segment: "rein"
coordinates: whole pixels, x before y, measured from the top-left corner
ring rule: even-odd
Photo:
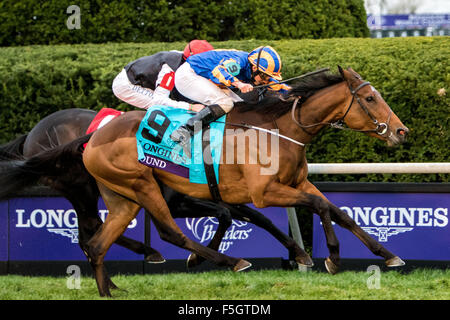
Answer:
[[[390,109],[388,117],[387,122],[379,123],[377,119],[373,116],[366,106],[365,106],[357,95],[357,92],[362,88],[371,84],[367,81],[362,83],[356,88],[352,89],[350,85],[348,84],[350,91],[352,95],[352,99],[344,115],[339,119],[334,122],[322,122],[309,125],[304,125],[299,122],[295,117],[295,113],[300,97],[297,97],[294,102],[291,111],[291,117],[295,124],[301,128],[306,129],[322,125],[329,125],[330,127],[342,130],[347,130],[366,133],[373,132],[382,135],[386,134],[389,128],[388,124],[390,120],[392,113],[392,109]],[[369,130],[360,130],[347,127],[344,126],[344,120],[351,108],[353,104],[355,99],[363,110],[369,117],[377,128]]]
[[[321,69],[303,74],[302,75],[291,78],[285,80],[267,84],[254,86],[253,88],[256,89],[260,89],[269,87],[274,85],[278,85],[284,83],[289,82],[293,80],[299,79],[313,75],[331,70],[328,68],[323,68]]]
[[[226,123],[226,124],[234,126],[247,128],[257,130],[271,134],[277,136],[281,138],[289,141],[303,147],[306,145],[296,140],[286,136],[270,130],[264,128],[258,127],[251,125],[243,123],[242,124],[234,123]]]

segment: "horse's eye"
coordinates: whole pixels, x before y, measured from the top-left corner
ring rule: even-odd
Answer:
[[[375,101],[373,100],[375,99],[371,96],[370,96],[366,98],[366,101],[369,102]]]

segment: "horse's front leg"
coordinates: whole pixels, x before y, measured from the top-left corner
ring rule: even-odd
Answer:
[[[376,255],[383,257],[387,266],[392,267],[402,266],[405,264],[399,257],[395,255],[385,248],[368,234],[359,226],[356,223],[350,216],[333,204],[313,185],[308,181],[304,184],[304,190],[312,194],[314,194],[324,199],[328,203],[330,210],[330,218],[340,226],[347,229],[360,239],[369,250]]]
[[[333,274],[337,273],[340,264],[339,247],[339,243],[332,226],[328,202],[321,197],[304,191],[287,186],[274,181],[267,185],[260,197],[256,194],[252,197],[256,206],[266,207],[267,206],[274,206],[289,207],[302,206],[319,215],[323,226],[330,255],[325,261],[325,265],[329,273]]]

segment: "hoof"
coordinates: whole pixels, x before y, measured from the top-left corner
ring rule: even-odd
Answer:
[[[325,259],[325,266],[329,274],[335,275],[338,271],[339,267],[334,263],[333,263],[329,257]]]
[[[153,253],[151,254],[150,254],[145,257],[145,261],[148,263],[155,264],[163,263],[166,262],[166,261],[162,255],[158,253]]]
[[[187,268],[192,268],[197,266],[203,262],[204,260],[203,258],[194,253],[191,253],[187,259],[186,264]]]
[[[246,261],[247,260],[240,259],[237,264],[233,267],[233,271],[235,272],[239,272],[251,267],[252,266],[250,262]]]
[[[309,256],[304,256],[300,257],[296,257],[295,260],[298,265],[304,267],[313,267],[314,265],[313,261],[312,260]]]
[[[100,297],[112,298],[112,296],[110,290],[107,288],[106,288],[102,290],[100,289],[99,288],[99,293]]]
[[[397,256],[395,256],[395,257],[385,261],[386,265],[389,267],[397,267],[404,266],[405,264],[405,262]]]
[[[119,287],[118,287],[110,280],[109,279],[108,284],[109,289],[114,290],[120,290]]]

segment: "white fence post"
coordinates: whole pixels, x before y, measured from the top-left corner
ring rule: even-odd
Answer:
[[[287,208],[286,209],[287,213],[289,222],[289,224],[293,238],[302,249],[304,250],[304,244],[303,242],[299,224],[298,221],[295,208],[291,207]],[[298,266],[298,270],[301,271],[307,271],[312,269],[304,266]]]

